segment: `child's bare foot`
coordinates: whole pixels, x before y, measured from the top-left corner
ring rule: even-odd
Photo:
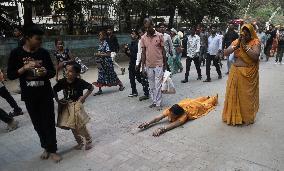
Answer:
[[[60,162],[62,159],[62,158],[59,154],[55,153],[50,153],[50,156],[52,160],[56,163]]]
[[[86,143],[85,148],[85,150],[90,150],[92,147],[93,149],[93,147],[92,143]]]
[[[49,158],[50,153],[45,150],[44,151],[41,155],[40,158],[43,160],[45,160]]]
[[[78,150],[82,150],[82,147],[85,145],[83,144],[76,144],[78,145],[74,146],[74,149]]]

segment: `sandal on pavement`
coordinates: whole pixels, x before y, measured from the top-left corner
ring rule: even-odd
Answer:
[[[94,92],[94,96],[100,95],[104,93],[100,90],[98,91],[95,93]]]
[[[119,89],[119,91],[122,91],[126,88],[124,86],[120,86]]]

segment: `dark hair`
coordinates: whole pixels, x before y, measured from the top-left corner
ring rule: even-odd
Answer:
[[[244,30],[245,30],[250,33],[249,27],[248,29],[246,26],[241,29]]]
[[[167,25],[163,22],[162,22],[157,25],[160,27],[162,26],[167,27]]]
[[[132,29],[131,33],[135,33],[138,37],[139,40],[140,38],[139,31],[135,29]]]
[[[20,26],[14,26],[14,31],[16,29],[20,32],[22,33],[23,32],[23,28]]]
[[[29,24],[31,25],[25,25],[23,28],[23,32],[24,36],[29,37],[31,37],[35,35],[43,35],[44,33],[44,32],[38,25],[34,24]]]
[[[105,40],[107,37],[107,33],[103,30],[102,30],[98,33],[102,33],[104,37]]]
[[[154,26],[154,23],[152,18],[150,16],[149,18],[145,18],[143,22],[143,24],[147,23],[148,21],[150,24],[150,25]]]
[[[81,65],[74,61],[69,61],[71,62],[67,62],[66,66],[69,65],[73,67],[71,68],[73,68],[75,72],[79,74],[81,71]]]
[[[112,30],[113,32],[114,28],[113,26],[109,26],[109,28],[108,26],[106,30]]]
[[[61,41],[63,44],[64,46],[64,42],[61,38],[57,37],[55,40],[55,44],[56,46],[58,42]]]
[[[168,110],[174,114],[174,115],[179,116],[185,113],[184,109],[177,104],[175,104]]]

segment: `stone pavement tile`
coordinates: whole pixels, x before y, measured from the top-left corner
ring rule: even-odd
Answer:
[[[136,156],[126,161],[128,164],[134,168],[134,170],[149,170],[154,171],[158,170],[161,166],[161,163],[154,162],[151,160],[149,160],[143,157],[135,155]]]
[[[257,163],[256,163],[249,161],[235,158],[229,157],[221,157],[221,156],[215,159],[214,163],[213,163],[209,165],[209,169],[215,171],[236,171],[234,170],[243,171],[272,171],[277,169],[273,168]]]
[[[105,161],[109,160],[112,156],[105,153],[105,149],[97,149],[95,146],[94,148],[87,152],[86,155],[87,157],[93,159],[91,158],[102,160],[100,161]]]
[[[137,171],[150,171],[154,170],[149,167],[145,166],[142,166],[134,170]]]
[[[106,169],[112,169],[117,167],[124,163],[125,161],[129,160],[131,156],[129,155],[124,154],[126,153],[120,153],[116,155],[109,159],[103,163],[101,163],[101,168]]]
[[[111,170],[116,171],[131,171],[135,170],[135,168],[131,166],[130,166],[126,163],[124,163],[119,166]]]

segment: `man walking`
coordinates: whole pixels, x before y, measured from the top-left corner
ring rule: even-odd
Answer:
[[[200,34],[199,32],[200,42],[200,66],[202,62],[203,66],[205,65],[205,59],[207,55],[208,41],[208,33],[204,27],[202,27],[201,30]]]
[[[166,30],[165,24],[164,23],[160,23],[159,25],[159,29],[160,33],[164,34],[163,35],[164,41],[164,46],[166,54],[166,60],[169,61],[167,60],[173,56],[173,45],[172,40],[170,35],[165,32]],[[167,71],[168,69],[170,72],[170,68],[168,67],[167,67]],[[170,65],[166,65],[168,66]]]
[[[282,61],[284,50],[284,27],[281,27],[279,31],[278,41],[278,45],[276,59],[275,64],[283,64]]]
[[[225,49],[229,47],[234,40],[238,39],[239,35],[238,37],[238,33],[235,32],[234,27],[233,25],[230,25],[228,29],[228,30],[224,36],[223,45],[223,49]],[[231,56],[227,56],[227,68],[228,70],[226,74],[229,74],[229,72],[232,62],[233,64],[234,58],[234,54],[229,55]]]
[[[117,54],[119,50],[119,46],[117,38],[113,33],[113,30],[110,28],[107,29],[107,34],[108,36],[106,40],[109,46],[111,53],[111,57],[113,61],[114,66],[115,65],[121,70],[122,74],[123,76],[125,72],[125,68],[121,67],[116,61]]]
[[[196,36],[196,32],[195,28],[193,28],[190,30],[190,34],[187,39],[188,39],[187,44],[187,53],[186,66],[185,79],[180,82],[184,83],[188,82],[188,79],[191,63],[193,60],[197,71],[198,76],[197,80],[201,80],[202,76],[201,73],[199,57],[200,51],[200,38],[197,34]]]
[[[218,35],[216,33],[216,28],[213,26],[211,26],[211,34],[208,39],[208,54],[206,60],[206,71],[207,79],[203,81],[206,82],[211,82],[210,70],[211,62],[212,60],[213,62],[213,63],[216,68],[216,70],[218,74],[218,79],[221,79],[222,77],[222,76],[219,63],[218,64],[218,60],[216,57],[217,54],[221,52],[222,48],[222,41]]]
[[[269,29],[266,33],[267,37],[266,45],[264,50],[266,57],[266,61],[270,60],[269,59],[270,56],[271,58],[271,54],[270,52],[272,48],[273,41],[276,36],[276,30],[274,29],[274,25],[272,24],[269,25]]]
[[[144,20],[144,26],[146,30],[146,33],[142,36],[141,40],[142,54],[142,65],[143,73],[145,73],[145,67],[146,65],[146,70],[148,77],[150,92],[151,97],[153,101],[151,105],[149,106],[150,108],[157,107],[159,111],[160,110],[162,109],[161,106],[162,98],[161,87],[162,85],[163,75],[166,65],[166,56],[164,46],[164,42],[163,35],[160,33],[154,30],[153,26],[153,22],[151,18],[147,18],[145,19]]]

